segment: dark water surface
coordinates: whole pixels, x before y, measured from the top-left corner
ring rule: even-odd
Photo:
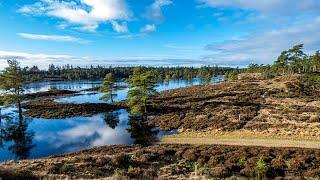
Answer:
[[[0,134],[0,161],[16,159],[28,159],[43,157],[77,151],[95,146],[125,144],[138,144],[149,145],[155,142],[164,135],[176,133],[175,131],[167,132],[158,131],[155,127],[146,126],[141,118],[132,116],[124,109],[108,113],[102,113],[87,117],[80,116],[71,118],[59,119],[27,118],[19,119],[17,111],[14,107],[2,109],[2,116]],[[101,100],[100,101],[101,93],[86,92],[85,89],[92,88],[100,86],[101,81],[70,81],[68,82],[53,82],[33,83],[27,86],[27,93],[34,92],[45,91],[49,89],[58,89],[77,90],[81,91],[81,95],[56,99],[55,101],[63,103],[83,103],[87,102],[96,103],[107,103]],[[167,82],[158,84],[157,89],[159,91],[167,90],[194,85],[202,83],[200,79],[195,79],[191,80],[174,80]],[[129,89],[125,88],[117,91],[116,101],[125,100]],[[222,81],[222,77],[211,80],[214,82]],[[124,83],[119,84],[124,86]]]

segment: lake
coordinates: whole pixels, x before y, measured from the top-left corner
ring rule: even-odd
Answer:
[[[145,125],[139,117],[131,116],[124,108],[110,113],[102,113],[87,117],[82,116],[62,119],[24,118],[20,120],[17,117],[17,109],[12,107],[2,109],[2,117],[0,133],[0,161],[19,159],[30,159],[43,157],[77,151],[98,146],[124,144],[136,144],[149,145],[158,141],[163,135],[177,133],[174,131],[166,132],[158,131],[156,128]],[[26,86],[27,93],[46,91],[50,89],[60,89],[80,91],[79,95],[70,97],[58,98],[54,100],[61,103],[108,103],[99,99],[103,94],[95,91],[95,93],[84,91],[87,89],[101,86],[101,81],[65,81],[63,82],[42,82],[32,83]],[[171,80],[157,85],[157,91],[161,91],[202,84],[202,80],[196,78],[192,80]],[[126,100],[128,88],[117,90],[116,101]],[[216,77],[211,82],[218,82],[223,81],[223,77]],[[119,85],[125,85],[121,81]]]

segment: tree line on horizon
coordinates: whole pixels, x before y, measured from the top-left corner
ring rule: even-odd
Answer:
[[[246,72],[247,73],[262,73],[266,77],[271,77],[287,75],[294,74],[302,74],[310,76],[317,77],[320,72],[320,51],[316,51],[314,54],[308,55],[304,52],[304,44],[298,44],[287,50],[281,52],[277,59],[275,60],[273,64],[269,65],[259,64],[250,64],[247,68],[241,69],[237,69],[230,71],[225,74],[225,79],[237,79],[238,74]]]
[[[37,66],[29,67],[25,67],[21,69],[24,76],[30,81],[37,81],[60,80],[102,80],[106,74],[111,73],[117,79],[126,79],[130,77],[133,73],[136,67],[115,67],[93,66],[82,68],[84,67],[74,67],[71,65],[57,66],[50,64],[47,70],[40,70]],[[198,77],[204,79],[212,79],[213,76],[224,75],[226,72],[234,70],[230,67],[207,66],[199,67],[200,68],[192,67],[150,67],[140,66],[138,67],[147,71],[152,70],[156,73],[156,77],[157,81],[176,79],[190,79]]]

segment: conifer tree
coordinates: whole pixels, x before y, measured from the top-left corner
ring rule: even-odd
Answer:
[[[8,60],[8,65],[9,65],[0,75],[0,89],[3,93],[2,98],[4,105],[9,105],[13,103],[16,103],[19,111],[19,117],[20,115],[22,119],[22,112],[21,103],[23,99],[24,91],[24,87],[26,83],[26,81],[23,75],[19,62],[15,60]]]
[[[132,76],[129,81],[131,86],[129,91],[128,94],[128,105],[130,109],[132,114],[146,114],[147,112],[147,101],[153,96],[157,94],[157,92],[155,89],[155,75],[154,71],[145,71],[143,68],[139,67],[135,68]]]
[[[100,89],[101,92],[105,93],[101,98],[102,100],[106,100],[106,101],[110,100],[112,102],[114,101],[114,97],[115,97],[118,95],[114,93],[115,89],[115,86],[116,80],[113,75],[112,73],[107,73],[105,77],[101,88]]]
[[[311,57],[312,71],[313,72],[319,72],[320,64],[320,53],[319,51],[315,51],[317,52]]]
[[[301,71],[304,67],[304,62],[302,61],[306,58],[306,54],[303,51],[303,44],[299,44],[294,46],[286,52],[288,52],[288,59],[291,66],[291,69],[295,74],[296,72],[301,73]]]
[[[285,72],[288,68],[288,58],[287,51],[283,51],[278,58],[274,63],[273,65],[273,69],[277,72],[281,72],[283,76],[285,73]]]

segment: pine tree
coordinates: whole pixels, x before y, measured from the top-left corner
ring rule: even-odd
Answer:
[[[276,61],[274,62],[273,67],[276,72],[281,72],[283,76],[285,73],[285,72],[288,68],[288,58],[287,51],[283,51]]]
[[[4,104],[5,105],[9,105],[16,102],[19,110],[19,115],[22,119],[22,112],[21,103],[23,99],[24,89],[26,82],[25,77],[24,79],[23,75],[19,62],[15,60],[8,60],[8,63],[9,67],[5,68],[5,69],[0,75],[0,82],[1,80],[0,88],[3,92],[2,100]]]
[[[129,81],[131,85],[131,87],[128,93],[128,105],[130,109],[132,114],[146,114],[147,112],[147,102],[149,98],[157,94],[157,92],[155,89],[155,75],[154,71],[145,71],[143,68],[139,67],[135,68],[132,76]]]
[[[118,95],[114,93],[115,89],[115,86],[116,80],[113,75],[112,73],[109,73],[105,76],[104,81],[101,88],[100,89],[101,92],[105,93],[101,98],[102,100],[106,100],[106,101],[110,100],[112,102],[114,101],[114,97],[115,97]]]
[[[290,64],[293,71],[294,72],[302,73],[301,72],[301,70],[305,67],[302,65],[304,65],[303,61],[306,57],[306,55],[303,51],[303,44],[299,44],[292,47],[292,48],[287,51],[288,53],[288,59]]]
[[[312,72],[319,72],[320,64],[320,52],[318,51],[316,51],[315,56],[314,54],[311,58],[312,70]]]

